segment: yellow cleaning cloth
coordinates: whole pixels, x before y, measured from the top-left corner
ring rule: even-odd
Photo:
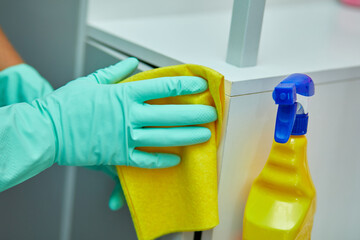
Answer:
[[[142,240],[153,239],[169,233],[177,232],[206,230],[215,227],[218,223],[217,174],[217,149],[220,139],[224,102],[224,77],[216,71],[199,65],[186,64],[155,69],[137,74],[122,82],[127,82],[173,76],[199,76],[208,81],[209,90],[199,94],[166,98],[148,101],[152,104],[204,104],[216,107],[218,116],[218,121],[201,125],[210,129],[213,134],[208,142],[192,146],[180,147],[157,148],[151,147],[141,148],[141,150],[152,152],[174,153],[181,156],[181,163],[177,166],[165,169],[145,169],[122,166],[117,167],[120,180],[132,217],[138,238]]]

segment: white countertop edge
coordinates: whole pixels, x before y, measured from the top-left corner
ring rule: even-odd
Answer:
[[[231,92],[227,92],[226,94],[232,97],[235,96],[253,94],[262,92],[273,91],[274,87],[289,75],[281,75],[279,76],[274,76],[263,78],[255,79],[251,79],[243,81],[237,81],[231,82]],[[310,72],[304,73],[311,77],[316,85],[322,84],[326,84],[340,82],[357,79],[360,80],[360,66],[356,66],[354,67],[343,68],[337,69],[331,69],[319,71]]]
[[[98,42],[114,49],[113,51],[118,51],[131,56],[137,57],[138,59],[146,64],[153,65],[156,61],[156,67],[162,67],[172,65],[185,64],[182,62],[171,58],[126,40],[117,37],[91,26],[87,26],[87,34],[90,40],[92,39]],[[234,81],[227,81],[225,89],[225,94],[232,97],[242,95],[253,94],[261,92],[272,91],[277,84],[287,76],[287,74],[274,76],[269,76],[262,78],[257,78]],[[337,82],[359,78],[360,80],[360,66],[349,67],[336,69],[327,69],[311,72],[304,72],[307,74],[313,79],[316,85],[326,83]],[[126,52],[122,50],[126,48]]]

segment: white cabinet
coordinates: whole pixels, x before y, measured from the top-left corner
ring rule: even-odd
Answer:
[[[216,11],[216,1],[210,1],[209,6],[202,8],[198,7],[201,1],[195,2],[193,11],[187,12],[183,9],[160,10],[156,3],[163,3],[166,9],[169,5],[160,0],[151,5],[144,4],[148,9],[142,14],[140,0],[139,11],[127,1],[118,3],[108,0],[103,5],[119,9],[129,8],[124,15],[117,15],[111,10],[107,16],[97,14],[96,7],[101,8],[97,0],[91,0],[87,31],[87,44],[112,57],[120,59],[128,55],[138,57],[141,62],[141,70],[183,63],[193,63],[208,66],[222,73],[226,79],[226,112],[223,139],[219,151],[219,204],[220,224],[213,229],[202,233],[202,239],[218,240],[235,238],[241,236],[243,212],[252,181],[258,175],[267,159],[272,144],[276,112],[277,108],[271,96],[272,89],[286,76],[295,72],[308,73],[316,83],[315,94],[310,101],[310,119],[308,137],[308,159],[312,176],[317,190],[317,210],[313,231],[313,239],[356,239],[360,234],[360,230],[357,225],[360,208],[356,201],[360,196],[360,189],[357,184],[360,180],[360,152],[357,146],[357,138],[359,131],[360,115],[357,110],[360,106],[358,94],[360,87],[360,15],[358,11],[329,0],[301,1],[267,1],[257,67],[239,68],[225,62],[226,49],[231,14],[231,6],[228,2]],[[183,234],[178,233],[161,239],[193,239],[194,235],[189,233]]]

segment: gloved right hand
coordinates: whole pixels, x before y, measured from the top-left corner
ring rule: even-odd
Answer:
[[[84,166],[109,165],[122,165],[146,168],[159,168],[175,166],[179,163],[180,157],[173,154],[143,152],[134,148],[145,146],[156,146],[160,147],[189,145],[205,142],[210,138],[211,134],[209,129],[202,127],[190,126],[215,121],[217,117],[215,109],[211,106],[197,105],[151,105],[144,103],[152,99],[204,92],[207,88],[207,82],[203,79],[196,77],[170,77],[120,84],[113,84],[127,77],[137,66],[137,59],[130,58],[115,65],[98,71],[88,76],[73,81],[42,99],[35,100],[31,105],[25,104],[17,104],[0,109],[0,118],[5,120],[0,127],[0,140],[5,137],[6,143],[5,151],[11,149],[16,151],[0,152],[12,162],[5,165],[5,171],[0,174],[0,191],[4,182],[8,182],[5,187],[10,187],[34,175],[54,163],[61,165]],[[167,128],[155,128],[158,126],[178,126]],[[32,165],[30,170],[24,166]],[[145,128],[149,126],[154,128]]]

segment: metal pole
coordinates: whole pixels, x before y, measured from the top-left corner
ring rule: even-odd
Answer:
[[[255,66],[257,63],[258,50],[259,46],[261,31],[263,18],[265,5],[265,0],[234,0],[231,25],[228,45],[226,62],[239,67],[244,67]]]

